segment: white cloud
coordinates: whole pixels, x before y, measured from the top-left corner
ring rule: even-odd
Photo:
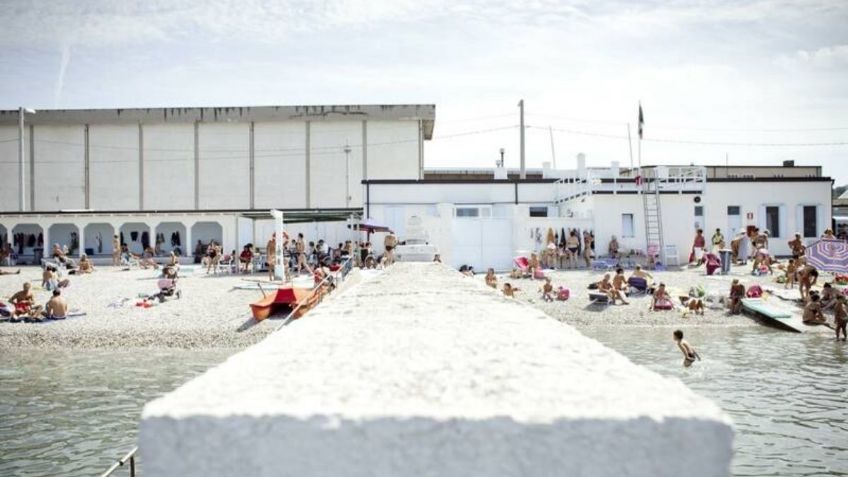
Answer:
[[[778,62],[785,66],[794,66],[801,65],[825,68],[829,68],[841,66],[848,66],[848,44],[823,47],[813,50],[799,50],[793,55],[786,55],[779,57]]]

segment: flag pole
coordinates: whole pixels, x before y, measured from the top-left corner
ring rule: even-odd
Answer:
[[[634,168],[633,155],[632,144],[631,131],[630,124],[628,121],[627,125],[628,141],[630,160],[630,164],[631,174]]]

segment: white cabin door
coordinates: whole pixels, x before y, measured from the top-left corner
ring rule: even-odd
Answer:
[[[728,244],[736,235],[742,227],[741,206],[728,206],[727,209],[728,214],[727,218],[728,222],[728,226],[724,233],[725,239]]]

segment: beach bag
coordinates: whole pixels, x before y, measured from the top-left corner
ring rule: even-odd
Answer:
[[[762,288],[758,285],[754,284],[747,290],[746,295],[747,298],[759,298],[762,296],[763,292]]]
[[[566,288],[560,287],[557,294],[557,300],[563,301],[567,301],[570,297],[570,289]]]

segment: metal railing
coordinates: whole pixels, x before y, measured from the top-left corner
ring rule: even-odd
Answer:
[[[136,446],[123,457],[117,461],[105,472],[100,477],[109,477],[118,469],[129,463],[129,471],[131,477],[135,477],[136,473],[135,456],[139,448]]]
[[[299,301],[291,311],[284,319],[276,331],[280,330],[291,322],[296,314],[314,295],[311,295]],[[341,265],[338,283],[342,283],[352,268],[352,264],[353,256],[351,256]],[[334,278],[334,274],[327,274],[322,280],[313,286],[313,290],[318,290],[330,280]],[[322,296],[320,300],[324,300]]]

